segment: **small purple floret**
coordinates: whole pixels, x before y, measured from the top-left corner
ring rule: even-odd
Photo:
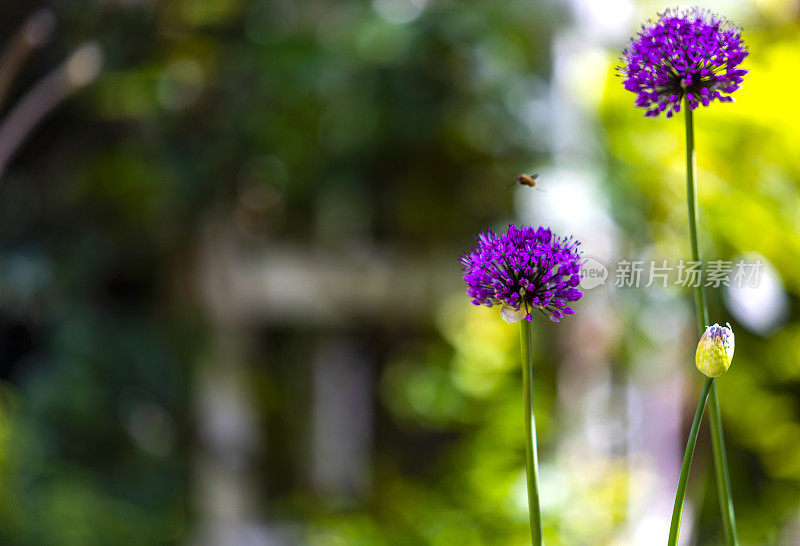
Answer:
[[[472,304],[490,307],[497,304],[506,304],[518,311],[524,307],[527,320],[532,320],[532,310],[538,309],[556,322],[565,316],[576,313],[568,304],[581,298],[582,292],[576,288],[581,280],[581,255],[577,248],[580,243],[571,238],[556,238],[549,228],[510,225],[506,234],[499,235],[489,230],[476,236],[477,244],[460,258],[463,268],[463,278],[467,285],[467,295],[473,298]]]
[[[741,36],[741,29],[721,17],[706,10],[693,8],[688,10],[669,9],[659,15],[658,19],[642,25],[642,30],[631,39],[623,54],[622,65],[617,67],[624,79],[624,88],[638,95],[634,105],[646,109],[646,117],[655,117],[664,111],[667,118],[680,111],[682,99],[686,98],[689,109],[693,110],[701,104],[707,107],[712,101],[733,102],[730,94],[739,89],[747,70],[737,68],[748,54]]]
[[[708,334],[710,339],[722,339],[723,343],[727,343],[731,332],[730,328],[726,328],[717,324],[715,324],[708,328]]]

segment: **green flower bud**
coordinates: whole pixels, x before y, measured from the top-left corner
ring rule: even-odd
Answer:
[[[733,332],[729,324],[725,327],[715,324],[706,329],[698,343],[695,360],[697,369],[708,377],[717,377],[725,373],[730,366],[734,352],[735,341]]]

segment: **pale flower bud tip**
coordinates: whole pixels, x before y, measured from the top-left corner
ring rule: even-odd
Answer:
[[[520,307],[520,310],[515,310],[511,305],[505,304],[501,308],[500,312],[501,316],[507,323],[511,324],[519,322],[526,318],[527,312],[524,307]]]

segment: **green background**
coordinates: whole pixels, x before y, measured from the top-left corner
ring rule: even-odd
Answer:
[[[589,2],[504,1],[60,0],[49,3],[58,20],[53,37],[22,69],[0,114],[0,123],[31,86],[87,39],[99,42],[106,60],[98,79],[59,106],[31,135],[2,176],[0,207],[0,543],[43,546],[124,544],[521,545],[528,541],[517,328],[504,324],[495,310],[472,307],[463,292],[457,258],[479,230],[515,222],[552,223],[559,232],[602,233],[611,250],[584,239],[584,251],[609,265],[609,280],[576,305],[578,314],[555,326],[539,318],[535,325],[537,410],[547,544],[639,544],[666,540],[669,500],[702,378],[693,367],[694,323],[689,292],[676,288],[614,288],[614,260],[678,260],[689,255],[685,210],[682,119],[645,119],[613,71],[626,37],[662,5],[617,1],[603,10]],[[742,544],[796,544],[800,537],[800,319],[796,311],[800,282],[800,101],[800,11],[793,1],[709,3],[744,27],[749,72],[734,104],[714,104],[695,113],[703,239],[707,259],[730,260],[755,252],[774,267],[786,308],[769,330],[741,325],[721,289],[711,290],[712,318],[732,323],[738,339],[732,369],[718,382]],[[722,535],[705,421],[692,471],[683,534],[701,544],[720,544]],[[0,6],[0,29],[6,41],[38,4]],[[542,172],[541,191],[508,187],[520,171]],[[586,186],[600,208],[586,209]]]

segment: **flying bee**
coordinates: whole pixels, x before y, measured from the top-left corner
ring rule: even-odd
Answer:
[[[537,187],[537,182],[540,174],[531,174],[521,173],[516,176],[514,183],[523,186],[527,186],[538,190],[543,191],[541,188]]]
[[[515,178],[515,182],[518,184],[531,187],[536,187],[537,181],[539,177],[539,174],[535,174],[529,175],[530,174],[520,173]]]

